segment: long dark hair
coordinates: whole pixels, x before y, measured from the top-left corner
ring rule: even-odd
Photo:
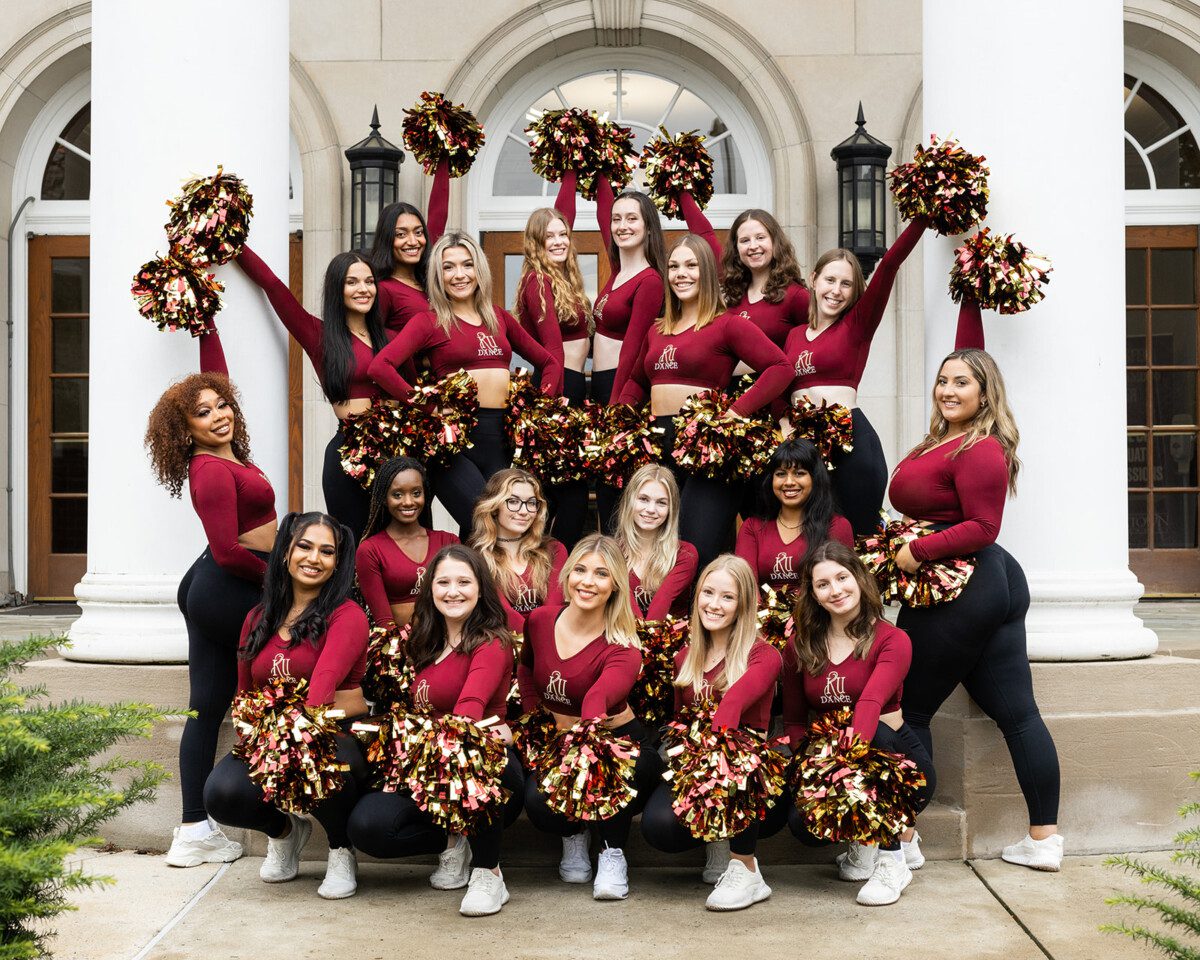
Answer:
[[[332,575],[323,585],[318,595],[290,626],[289,649],[304,641],[315,646],[328,627],[329,620],[336,609],[348,598],[355,577],[355,539],[349,528],[323,512],[315,511],[306,513],[289,513],[283,519],[267,562],[262,601],[252,611],[258,618],[239,654],[240,659],[252,661],[268,642],[283,626],[293,604],[293,583],[288,568],[288,561],[295,544],[312,525],[323,525],[333,533],[336,547],[336,564]]]
[[[812,483],[810,494],[802,506],[804,516],[802,530],[806,543],[806,553],[801,563],[806,562],[816,547],[829,538],[829,530],[835,511],[835,499],[827,468],[814,444],[808,440],[792,437],[779,445],[766,467],[760,491],[762,514],[766,519],[773,520],[779,516],[781,506],[773,491],[773,476],[777,470],[790,468],[806,470],[810,475]]]
[[[395,223],[400,216],[407,214],[417,217],[426,238],[426,244],[414,269],[414,277],[420,287],[424,290],[430,253],[433,241],[429,234],[425,218],[419,209],[410,203],[402,201],[385,206],[379,217],[369,255],[369,262],[375,275],[377,282],[391,277],[396,267],[394,248]]]
[[[377,469],[370,493],[370,504],[368,520],[362,535],[363,541],[377,532],[387,527],[390,521],[390,513],[387,506],[387,498],[390,487],[396,476],[407,470],[414,470],[420,475],[427,505],[431,500],[431,492],[426,469],[419,461],[407,456],[391,458]]]
[[[461,544],[451,544],[441,549],[435,556],[423,581],[414,607],[407,649],[414,673],[434,662],[446,646],[448,635],[444,618],[436,608],[432,594],[432,585],[440,565],[446,560],[457,560],[469,566],[479,585],[479,596],[475,607],[465,621],[458,651],[467,655],[483,644],[497,638],[509,650],[513,645],[507,624],[507,617],[495,585],[483,559],[476,550]]]
[[[834,562],[850,572],[860,588],[860,604],[858,613],[847,627],[846,635],[855,641],[852,656],[860,660],[865,658],[873,643],[877,624],[883,617],[883,606],[877,582],[854,551],[839,541],[829,540],[809,552],[802,568],[800,584],[794,593],[796,599],[793,615],[796,629],[791,641],[797,656],[798,672],[818,676],[828,660],[827,638],[832,618],[816,599],[813,590],[813,574],[817,564],[827,561]]]
[[[763,293],[763,301],[778,305],[783,299],[789,286],[794,283],[802,287],[805,283],[792,243],[776,219],[767,211],[751,207],[738,215],[731,227],[724,245],[721,265],[723,277],[722,288],[726,303],[732,308],[741,302],[752,281],[751,271],[740,259],[737,240],[738,232],[746,222],[752,220],[762,224],[772,241],[773,255]]]
[[[635,190],[625,190],[614,199],[614,203],[624,199],[633,199],[638,203],[645,226],[643,245],[645,256],[649,265],[665,278],[667,261],[666,246],[658,211],[650,197],[646,194]],[[611,264],[620,262],[619,248],[611,234],[608,249]]]
[[[343,252],[334,257],[328,265],[323,282],[322,305],[322,360],[321,381],[326,398],[335,403],[348,400],[350,378],[354,363],[352,342],[354,338],[346,325],[344,295],[345,278],[350,266],[356,263],[372,266],[366,258],[356,252]],[[380,318],[377,298],[366,315],[366,324],[373,352],[378,353],[387,343],[383,324]]]

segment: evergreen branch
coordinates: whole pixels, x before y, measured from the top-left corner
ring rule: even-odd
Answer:
[[[1163,922],[1171,926],[1182,928],[1200,936],[1200,913],[1187,910],[1164,900],[1142,898],[1131,895],[1121,895],[1105,899],[1106,904],[1132,906],[1138,911],[1153,910],[1158,912]]]
[[[1200,951],[1187,946],[1174,938],[1140,927],[1135,927],[1121,923],[1114,925],[1104,925],[1100,928],[1102,932],[1123,934],[1137,941],[1144,942],[1155,947],[1175,960],[1200,960]]]

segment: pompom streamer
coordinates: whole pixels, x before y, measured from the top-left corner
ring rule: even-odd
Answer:
[[[705,137],[696,131],[684,132],[672,136],[660,125],[660,135],[649,141],[643,149],[640,165],[646,170],[646,183],[655,204],[668,218],[679,219],[683,217],[678,195],[687,191],[702,210],[713,196],[713,160],[704,145]]]
[[[263,791],[264,800],[281,810],[299,814],[310,812],[323,800],[341,788],[341,774],[350,768],[337,760],[337,736],[339,729],[335,721],[342,713],[323,706],[309,707],[305,702],[309,685],[305,679],[283,678],[238,695],[233,704],[233,724],[238,739],[233,752],[248,763],[250,777]]]
[[[890,520],[884,512],[881,519],[881,529],[876,533],[859,539],[857,549],[860,557],[879,585],[883,601],[887,603],[899,602],[911,607],[928,607],[953,600],[959,596],[974,571],[974,558],[958,557],[922,562],[915,574],[906,573],[895,562],[895,556],[904,545],[936,531],[927,523],[910,520]]]
[[[543,179],[555,183],[560,182],[565,173],[572,170],[576,172],[595,169],[599,159],[598,149],[600,136],[599,120],[596,111],[573,107],[553,110],[534,110],[527,115],[530,124],[524,132],[529,139],[531,165],[534,172]]]
[[[539,756],[535,771],[549,808],[575,821],[597,821],[609,819],[627,806],[638,793],[634,785],[634,769],[641,747],[630,738],[616,736],[605,726],[601,718],[580,721],[551,740]]]
[[[414,718],[415,728],[408,741],[406,784],[416,804],[439,826],[449,832],[471,835],[499,815],[509,791],[500,784],[507,761],[507,752],[504,743],[485,728],[496,718],[477,724],[458,716],[448,714],[439,718],[420,716]]]
[[[784,790],[787,763],[781,755],[768,747],[766,737],[751,730],[735,728],[715,731],[712,727],[713,710],[710,705],[692,712],[687,719],[670,725],[668,735],[673,742],[667,751],[668,768],[663,777],[671,783],[674,796],[673,809],[676,817],[696,839],[709,842],[729,839],[762,820]]]
[[[1011,235],[992,235],[987,227],[983,227],[955,250],[955,259],[950,275],[950,290],[953,301],[976,300],[981,307],[995,310],[1006,315],[1024,312],[1044,298],[1043,286],[1049,282],[1048,275],[1053,269],[1048,259],[1033,252]]]
[[[225,174],[219,164],[214,175],[192,179],[184,183],[181,196],[168,203],[172,210],[165,228],[174,254],[202,265],[225,264],[238,255],[246,241],[253,212],[253,199],[243,180],[232,174]]]
[[[669,616],[660,620],[638,620],[637,625],[642,651],[642,667],[640,675],[629,694],[629,705],[644,724],[651,727],[661,726],[671,715],[674,703],[675,656],[687,641],[689,620]]]
[[[648,413],[648,408],[616,403],[607,405],[589,403],[584,407],[589,413],[590,424],[585,447],[586,463],[589,473],[601,482],[622,488],[626,480],[640,467],[648,463],[657,462],[662,458],[661,430],[653,426]]]
[[[524,714],[509,725],[512,735],[512,742],[524,767],[528,770],[532,770],[536,767],[545,748],[558,734],[557,724],[552,714],[544,708],[540,707],[531,713]]]
[[[513,673],[509,691],[506,699],[508,716],[516,718],[520,716],[521,706],[521,699],[519,683],[517,678],[520,667],[521,655],[524,644],[524,637],[522,633],[512,633]]]
[[[505,415],[505,427],[513,453],[512,466],[525,469],[534,474],[546,485],[552,486],[582,479],[589,421],[584,409],[570,406],[565,398],[547,396],[532,379],[527,370],[520,369],[511,376],[508,405]]]
[[[194,337],[208,333],[215,315],[220,310],[223,285],[201,265],[185,258],[169,254],[145,263],[133,278],[131,292],[138,306],[139,313],[164,331],[187,330]]]
[[[618,124],[603,117],[599,118],[596,154],[592,166],[582,171],[578,181],[578,188],[581,196],[588,200],[595,201],[600,176],[604,176],[609,182],[614,193],[618,193],[630,183],[634,169],[638,163],[638,155],[633,146],[634,135],[632,129]]]
[[[406,455],[425,463],[441,463],[470,446],[469,434],[475,425],[478,402],[475,381],[464,370],[458,370],[435,382],[430,375],[422,375],[409,396],[402,401],[377,399],[365,413],[345,418],[340,423],[345,441],[339,450],[343,471],[369,489],[378,467],[392,457]]]
[[[794,603],[790,589],[775,590],[766,583],[760,585],[760,597],[757,616],[759,636],[782,653],[795,636]]]
[[[812,442],[829,470],[835,469],[830,457],[835,449],[848,454],[853,451],[853,420],[851,410],[840,404],[828,405],[824,399],[819,406],[806,396],[801,396],[800,401],[791,405],[790,419],[798,437]]]
[[[835,842],[876,842],[894,837],[914,824],[918,791],[926,784],[925,777],[912,760],[902,755],[879,750],[856,735],[845,745],[841,734],[851,724],[852,710],[844,708],[817,716],[807,733],[804,747],[795,754],[790,777],[795,803],[813,835]]]
[[[442,92],[422,92],[417,104],[404,110],[403,139],[405,145],[422,165],[427,174],[432,174],[440,162],[447,161],[451,178],[457,178],[467,173],[485,141],[485,132],[475,117],[463,104],[454,105]]]
[[[406,647],[410,631],[410,625],[401,626],[374,626],[370,632],[367,651],[366,670],[362,680],[362,688],[365,696],[379,707],[410,706],[409,692],[413,674]]]
[[[907,220],[925,217],[940,235],[955,235],[965,232],[986,216],[989,193],[987,179],[989,170],[985,163],[986,157],[970,154],[954,138],[940,141],[936,135],[931,135],[929,146],[917,145],[913,161],[899,165],[890,172],[891,188],[900,216]]]
[[[672,455],[678,464],[688,472],[717,479],[757,475],[765,468],[780,441],[780,435],[774,424],[765,416],[742,417],[731,412],[732,399],[723,391],[703,390],[687,399],[675,419],[675,444]]]

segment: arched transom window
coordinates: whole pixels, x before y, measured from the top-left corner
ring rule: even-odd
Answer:
[[[74,115],[56,137],[43,173],[40,194],[40,200],[88,200],[90,195],[90,130],[91,106],[89,101]]]
[[[1125,186],[1127,190],[1190,189],[1200,188],[1200,147],[1197,142],[1196,132],[1175,107],[1159,92],[1141,79],[1125,74]]]

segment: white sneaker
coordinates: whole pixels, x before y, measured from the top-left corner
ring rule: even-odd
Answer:
[[[914,832],[912,841],[901,841],[900,845],[903,853],[906,865],[913,871],[921,869],[926,861],[920,849],[919,844],[920,838],[918,833]]]
[[[839,872],[839,879],[849,882],[861,882],[871,879],[878,856],[878,846],[856,843],[850,843],[846,852],[838,855],[836,861]]]
[[[739,859],[731,859],[727,867],[718,880],[715,888],[706,900],[706,909],[714,911],[730,911],[743,909],[769,898],[772,892],[765,881],[755,859],[755,871],[750,871]]]
[[[582,884],[592,880],[592,869],[589,853],[590,834],[586,830],[582,832],[562,839],[562,853],[559,866],[559,875],[564,882]]]
[[[459,889],[467,885],[471,871],[470,867],[471,857],[469,842],[465,836],[459,835],[457,845],[448,848],[439,854],[438,866],[430,876],[429,881],[433,888],[441,890],[450,890]]]
[[[877,859],[871,878],[858,892],[856,899],[860,905],[877,906],[893,904],[898,900],[902,892],[912,880],[912,873],[905,863],[886,853]]]
[[[268,838],[267,853],[260,870],[260,878],[266,883],[279,883],[289,881],[297,876],[301,853],[311,833],[312,825],[308,819],[287,813],[292,828],[286,836],[278,839]]]
[[[730,860],[729,842],[725,840],[706,843],[706,860],[702,875],[702,881],[710,885],[718,883],[726,873]]]
[[[464,916],[484,916],[496,914],[509,901],[510,897],[502,877],[485,868],[476,868],[471,871],[468,889],[461,902],[460,914]]]
[[[1003,849],[1002,859],[1007,862],[1025,866],[1039,871],[1056,872],[1060,870],[1063,856],[1063,837],[1058,833],[1042,840],[1035,840],[1027,834],[1019,843],[1007,846]]]
[[[593,898],[600,901],[615,900],[624,900],[628,894],[628,882],[627,863],[622,850],[618,848],[611,848],[606,846],[600,853],[598,860],[595,880],[593,886]]]
[[[219,828],[215,828],[208,836],[197,840],[187,840],[180,837],[180,828],[176,827],[173,832],[173,840],[170,848],[165,857],[165,862],[171,866],[184,868],[197,866],[204,863],[227,863],[239,859],[243,854],[243,849],[241,844],[228,838]]]
[[[357,862],[354,850],[349,847],[329,849],[326,873],[323,881],[318,890],[318,895],[327,900],[343,899],[353,896],[357,889]]]

